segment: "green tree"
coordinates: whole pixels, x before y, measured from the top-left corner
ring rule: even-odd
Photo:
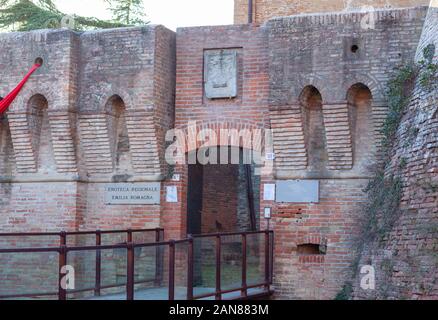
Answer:
[[[142,25],[147,24],[145,11],[144,9],[143,0],[104,0],[109,4],[114,20],[127,25]]]
[[[113,28],[126,26],[128,25],[117,21],[108,21],[102,20],[92,17],[84,17],[76,15],[67,15],[58,10],[53,0],[0,0],[0,29],[23,31],[51,28],[59,28],[66,26],[79,31],[81,30],[92,29]]]

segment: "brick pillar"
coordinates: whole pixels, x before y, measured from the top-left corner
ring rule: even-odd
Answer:
[[[132,156],[132,165],[136,173],[150,175],[161,175],[161,167],[157,141],[157,133],[155,125],[153,110],[126,110],[126,123],[129,136],[130,145],[130,149]]]
[[[291,105],[293,106],[270,107],[270,114],[271,128],[273,131],[273,141],[275,156],[276,169],[283,170],[301,170],[306,169],[308,161],[307,152],[305,144],[302,121],[301,106],[299,105]]]
[[[21,112],[9,112],[8,117],[10,128],[14,151],[16,162],[17,169],[18,173],[35,173],[37,170],[37,159],[33,148],[32,139],[30,131],[29,124],[28,112],[19,111]]]
[[[93,173],[111,173],[113,170],[113,163],[110,144],[106,114],[87,114],[85,115],[81,115],[79,120],[81,140],[83,151],[88,172]]]
[[[329,169],[334,170],[348,170],[352,168],[353,162],[352,143],[348,107],[348,103],[341,103],[339,104],[324,104],[323,109],[324,123],[327,142],[327,150],[329,158]]]
[[[55,161],[56,161],[57,172],[62,173],[77,173],[76,152],[73,137],[74,120],[75,114],[68,111],[56,111],[48,110],[52,140],[52,143]]]

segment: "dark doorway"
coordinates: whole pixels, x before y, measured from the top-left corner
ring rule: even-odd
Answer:
[[[196,163],[188,165],[187,222],[187,232],[191,234],[246,231],[258,229],[260,177],[256,172],[257,168],[254,163],[248,163],[248,157],[242,149],[228,147],[228,161],[220,161],[223,148],[216,148],[217,162],[205,164]],[[232,162],[231,156],[236,153],[239,157]]]
[[[203,166],[199,164],[188,165],[188,178],[187,211],[188,211],[187,218],[187,234],[199,234],[202,232],[201,227],[202,196],[203,182]]]

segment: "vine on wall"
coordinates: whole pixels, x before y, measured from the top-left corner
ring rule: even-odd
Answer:
[[[398,130],[403,116],[410,102],[416,83],[427,93],[437,89],[438,83],[438,64],[433,62],[435,51],[434,45],[430,44],[423,49],[423,59],[417,63],[406,65],[395,70],[392,78],[388,83],[387,97],[388,107],[388,114],[382,127],[381,132],[383,136],[381,153],[382,157],[380,162],[375,166],[373,176],[364,190],[367,194],[367,201],[363,208],[363,215],[364,219],[361,224],[361,229],[355,244],[356,256],[351,266],[353,279],[357,276],[359,269],[359,262],[364,248],[369,244],[376,241],[381,244],[393,228],[400,214],[399,206],[402,195],[402,172],[408,161],[402,157],[396,165],[392,162],[392,153]],[[341,300],[350,299],[353,289],[352,280],[345,282],[342,289],[334,299]],[[418,128],[410,128],[410,132],[418,133]]]

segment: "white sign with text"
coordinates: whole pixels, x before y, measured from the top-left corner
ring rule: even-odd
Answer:
[[[160,192],[161,186],[160,182],[152,182],[150,183],[113,183],[105,185],[105,203],[111,205],[115,205],[130,204],[134,205],[141,204],[160,204]]]

